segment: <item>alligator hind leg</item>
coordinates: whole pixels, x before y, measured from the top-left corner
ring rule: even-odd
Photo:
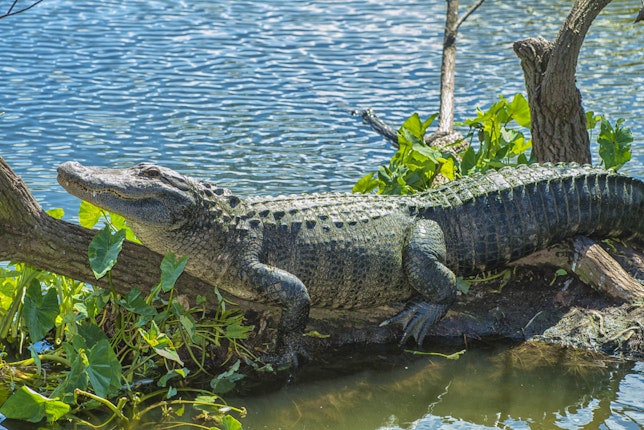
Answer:
[[[443,233],[438,224],[430,220],[419,220],[410,232],[403,254],[403,264],[407,280],[414,289],[420,296],[420,300],[411,302],[404,310],[380,325],[385,325],[395,322],[403,322],[405,326],[401,344],[405,343],[409,337],[414,338],[417,344],[421,345],[430,327],[443,317],[456,298],[456,279],[454,273],[444,265],[446,254],[446,248]]]

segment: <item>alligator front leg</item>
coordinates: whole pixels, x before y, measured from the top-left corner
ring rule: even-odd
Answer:
[[[298,367],[298,356],[309,358],[302,344],[302,336],[308,320],[310,305],[310,297],[304,284],[295,276],[281,269],[257,261],[247,264],[246,273],[249,281],[259,293],[267,297],[270,301],[279,303],[283,309],[278,326],[278,335],[275,354],[265,358],[269,361],[273,362],[279,367]]]
[[[402,311],[393,317],[385,321],[380,325],[385,325],[395,322],[403,322],[405,326],[401,344],[405,343],[409,337],[414,338],[418,345],[421,345],[430,327],[443,317],[456,298],[456,278],[453,272],[444,265],[446,257],[446,246],[442,230],[436,222],[429,220],[419,220],[414,226],[409,235],[403,254],[403,263],[407,281],[419,294],[421,300],[413,301]]]

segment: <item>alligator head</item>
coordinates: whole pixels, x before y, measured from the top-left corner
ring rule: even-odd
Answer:
[[[70,193],[101,208],[123,216],[134,225],[146,228],[173,230],[183,226],[200,198],[200,183],[190,178],[183,176],[172,170],[149,163],[142,163],[128,169],[112,169],[84,166],[77,162],[66,162],[58,167],[58,182]]]

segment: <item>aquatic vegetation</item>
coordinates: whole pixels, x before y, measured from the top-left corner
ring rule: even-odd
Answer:
[[[122,424],[147,421],[151,413],[159,413],[168,422],[184,413],[186,406],[198,411],[209,427],[193,424],[200,428],[242,428],[231,412],[243,417],[246,410],[229,406],[219,395],[232,388],[243,375],[238,373],[240,361],[251,359],[254,355],[240,342],[248,337],[252,327],[244,325],[242,313],[219,296],[219,303],[209,303],[205,297],[199,297],[193,305],[174,290],[175,282],[185,267],[186,259],[167,254],[161,264],[162,278],[147,294],[133,287],[127,295],[120,295],[112,288],[105,290],[18,263],[0,269],[0,338],[2,342],[0,377],[11,392],[0,398],[0,413],[7,418],[32,422],[70,420],[96,428],[117,419]],[[92,229],[102,218],[106,224],[96,235],[88,250],[89,264],[97,279],[110,276],[125,237],[137,240],[122,219],[83,202],[80,213],[81,225]],[[185,388],[187,383],[196,380],[211,380],[211,390]],[[98,422],[88,417],[97,411],[103,416],[108,413],[107,421]],[[53,210],[49,215],[62,217],[62,210]],[[10,362],[9,357],[21,357]]]
[[[402,124],[398,131],[398,150],[392,157],[388,165],[381,165],[377,171],[367,174],[354,185],[353,192],[366,193],[376,191],[381,194],[410,194],[428,189],[436,185],[436,178],[440,175],[449,180],[493,169],[534,163],[534,159],[531,153],[532,141],[528,138],[531,122],[528,101],[519,93],[509,100],[502,96],[486,110],[476,109],[476,116],[456,125],[470,127],[463,139],[469,143],[463,149],[454,150],[463,147],[461,140],[440,150],[425,143],[425,136],[438,114],[432,115],[424,122],[416,112]],[[587,130],[592,131],[600,123],[600,132],[597,138],[601,163],[607,169],[618,169],[631,158],[631,145],[633,138],[630,128],[623,126],[624,119],[618,119],[613,127],[605,116],[587,112]]]

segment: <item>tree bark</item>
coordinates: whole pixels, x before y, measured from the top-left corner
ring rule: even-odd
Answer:
[[[586,163],[591,163],[589,135],[586,129],[585,113],[581,103],[581,95],[575,83],[576,66],[580,50],[586,35],[593,21],[599,13],[612,0],[576,0],[554,43],[541,38],[530,38],[514,43],[514,51],[521,60],[532,118],[531,131],[533,142],[533,152],[538,162],[554,162],[558,161]]]
[[[456,56],[456,41],[458,29],[458,0],[448,0],[447,5],[446,20],[444,34],[441,70],[440,101],[439,121],[437,133],[449,133],[453,132],[454,122],[454,91]]]

